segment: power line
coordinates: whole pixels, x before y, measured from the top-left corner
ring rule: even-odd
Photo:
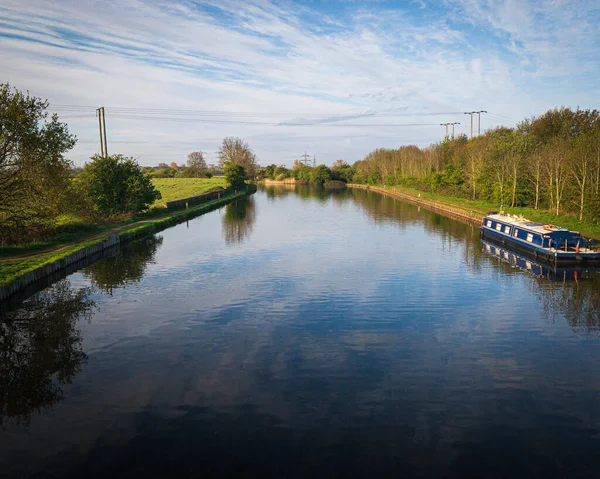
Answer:
[[[116,113],[139,114],[139,113],[152,114],[188,115],[207,116],[219,116],[223,115],[228,116],[264,117],[287,116],[293,115],[297,117],[304,116],[318,118],[330,118],[333,120],[345,120],[347,116],[366,117],[385,117],[414,116],[429,116],[459,114],[461,112],[358,112],[354,111],[335,113],[319,113],[309,112],[303,113],[295,111],[287,112],[262,112],[210,110],[174,109],[108,106],[104,108],[111,110],[111,114]],[[76,112],[95,111],[95,106],[77,105],[51,104],[51,109],[66,112]]]
[[[186,118],[139,115],[128,115],[111,112],[111,116],[115,119],[128,120],[143,120],[167,122],[182,123],[202,123],[225,124],[236,124],[285,127],[357,127],[408,127],[431,126],[437,125],[434,123],[358,123],[351,124],[329,123],[283,122],[271,122],[255,121],[233,120],[223,120],[199,118]],[[67,114],[64,118],[70,118]]]

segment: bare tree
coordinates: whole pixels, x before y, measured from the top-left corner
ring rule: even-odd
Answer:
[[[219,161],[219,166],[222,168],[225,162],[230,162],[243,167],[248,177],[253,178],[257,168],[256,161],[256,157],[254,153],[250,148],[248,144],[241,139],[236,137],[226,137],[223,141],[218,153]]]
[[[187,167],[187,176],[199,176],[205,173],[207,169],[206,162],[203,157],[203,153],[200,151],[195,151],[188,154]]]

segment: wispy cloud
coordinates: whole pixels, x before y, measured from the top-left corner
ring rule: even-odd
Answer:
[[[290,163],[306,149],[328,163],[340,157],[352,162],[376,147],[415,143],[424,145],[441,138],[440,121],[460,121],[464,118],[451,113],[482,108],[516,120],[559,104],[597,107],[595,82],[598,72],[599,13],[593,2],[458,0],[444,2],[410,2],[398,7],[396,2],[347,2],[315,4],[222,1],[218,2],[127,0],[101,2],[66,0],[56,2],[4,0],[0,4],[0,60],[4,80],[58,104],[107,106],[109,151],[139,156],[141,163],[153,164],[160,160],[182,162],[191,146],[215,153],[221,138],[230,134],[244,137],[254,147],[262,163]],[[213,122],[204,114],[204,121],[174,122],[159,112],[143,120],[118,114],[113,107],[180,109],[199,111],[261,112],[236,123]],[[96,151],[96,120],[68,112],[62,115],[81,140],[72,157],[80,163]],[[431,124],[423,127],[375,126],[403,124]],[[363,128],[343,127],[358,118]],[[448,111],[448,117],[431,118],[426,115]],[[483,126],[495,124],[489,116]]]

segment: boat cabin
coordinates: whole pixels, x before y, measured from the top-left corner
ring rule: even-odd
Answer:
[[[507,237],[514,241],[519,241],[543,248],[550,248],[558,250],[567,250],[587,246],[587,241],[581,236],[579,232],[570,231],[556,226],[533,222],[521,217],[507,215],[503,215],[498,213],[491,213],[484,218],[482,226],[496,235],[502,237]]]

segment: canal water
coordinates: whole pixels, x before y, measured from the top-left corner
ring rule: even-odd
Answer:
[[[550,279],[510,265],[483,250],[477,229],[370,191],[327,192],[308,188],[269,187],[248,198],[129,245],[42,290],[19,305],[4,306],[0,326],[0,477],[384,477],[599,477],[600,458],[600,283],[581,274],[576,281]]]

